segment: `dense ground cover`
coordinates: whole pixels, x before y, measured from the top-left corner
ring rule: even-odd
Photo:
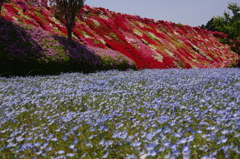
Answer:
[[[62,72],[92,72],[98,70],[112,69],[116,69],[125,70],[131,68],[136,68],[135,63],[131,59],[116,51],[109,49],[104,49],[92,47],[90,46],[88,47],[75,41],[69,41],[67,38],[56,35],[42,29],[27,25],[23,25],[17,24],[0,18],[0,75],[22,75],[45,74],[58,74]]]
[[[92,8],[88,6],[84,6],[82,10],[82,16],[77,17],[76,24],[73,31],[73,38],[78,42],[87,46],[96,47],[104,49],[110,49],[114,52],[118,52],[134,61],[139,69],[150,68],[218,68],[235,66],[238,62],[238,58],[237,54],[230,51],[230,46],[219,43],[218,38],[227,35],[209,31],[195,27],[163,21],[158,21],[151,19],[130,15],[118,13],[102,8]],[[21,1],[15,1],[15,3],[7,3],[3,5],[2,13],[4,18],[10,21],[34,26],[59,36],[67,36],[67,32],[63,24],[53,16],[54,11],[49,7],[42,7],[30,5]],[[107,51],[106,56],[112,56]]]
[[[119,71],[115,70],[88,74],[72,73],[62,74],[58,76],[26,77],[0,78],[0,155],[2,159],[13,158],[88,158],[161,158],[201,158],[205,159],[214,158],[222,159],[227,158],[240,158],[240,70],[236,68],[227,68],[223,69],[195,69],[181,70],[177,69],[161,70]]]

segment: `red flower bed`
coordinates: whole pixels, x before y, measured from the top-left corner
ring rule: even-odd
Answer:
[[[86,5],[81,10],[82,15],[78,17],[75,27],[73,30],[75,40],[79,41],[91,47],[109,48],[119,52],[134,60],[139,69],[150,68],[191,68],[196,67],[201,68],[226,67],[232,63],[237,63],[238,59],[238,55],[230,51],[230,46],[222,44],[218,41],[218,38],[226,37],[226,35],[218,32],[212,32],[195,27],[163,21],[155,21],[151,19],[126,14],[116,13],[103,8],[92,8]],[[58,20],[54,19],[53,10],[47,7],[37,7],[21,4],[15,5],[12,3],[2,5],[7,9],[3,13],[3,18],[13,21],[17,19],[27,24],[42,28],[55,34],[67,36],[67,32],[64,25]],[[22,9],[23,14],[33,20],[24,19],[18,16]],[[27,9],[27,13],[23,11]],[[13,15],[16,19],[12,18]]]

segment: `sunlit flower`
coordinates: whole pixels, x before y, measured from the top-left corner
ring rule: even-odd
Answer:
[[[103,158],[107,158],[109,153],[108,151],[101,157]]]
[[[74,73],[62,74],[58,76],[0,78],[0,109],[3,113],[0,122],[0,153],[7,156],[7,152],[21,155],[31,152],[38,157],[47,158],[51,154],[53,158],[88,157],[119,157],[119,153],[125,157],[135,155],[140,158],[156,157],[183,158],[191,158],[193,152],[200,157],[218,158],[219,154],[229,158],[236,154],[240,154],[239,148],[235,141],[240,135],[238,131],[239,124],[238,117],[238,107],[228,103],[238,100],[238,88],[232,83],[225,83],[229,80],[238,81],[239,73],[237,69],[181,70],[174,69],[164,70],[146,70],[137,71],[120,71],[114,70],[94,73],[90,74]],[[201,78],[201,82],[186,86],[181,84]],[[203,98],[207,101],[200,105],[197,101]],[[216,149],[212,150],[212,144],[217,145]],[[81,149],[86,151],[79,155]],[[109,150],[114,149],[114,154]],[[28,106],[25,101],[30,102]],[[208,96],[212,97],[211,101]]]
[[[62,150],[58,151],[57,150],[56,154],[62,154],[66,153]]]

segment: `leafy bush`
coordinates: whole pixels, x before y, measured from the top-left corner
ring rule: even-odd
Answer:
[[[240,30],[239,32],[240,24],[240,7],[236,4],[238,3],[229,3],[228,7],[227,8],[233,13],[227,12],[225,11],[223,15],[224,16],[220,16],[214,17],[205,25],[202,25],[201,28],[206,29],[212,31],[216,31],[221,32],[227,34],[225,35],[219,36],[218,32],[216,35],[220,38],[220,42],[230,45],[232,50],[235,52],[240,55]]]

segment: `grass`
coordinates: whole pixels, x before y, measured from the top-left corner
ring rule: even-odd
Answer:
[[[227,68],[223,69],[191,69],[187,70],[171,69],[162,70],[120,71],[114,70],[87,74],[77,73],[69,73],[53,76],[39,76],[0,78],[0,155],[2,159],[15,158],[87,158],[107,158],[111,159],[132,158],[152,158],[156,159],[171,158],[215,158],[219,159],[230,158],[240,158],[240,108],[240,70],[236,68]]]

